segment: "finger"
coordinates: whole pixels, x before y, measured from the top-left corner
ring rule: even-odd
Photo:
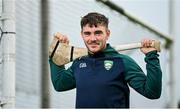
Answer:
[[[67,36],[66,35],[62,36],[64,37],[64,43],[65,43],[69,44],[69,40]]]
[[[149,39],[146,39],[145,42],[145,47],[147,47],[148,48],[150,44],[150,43]]]
[[[147,39],[143,39],[142,42],[142,46],[147,48],[150,47],[151,47],[152,41],[153,40]]]
[[[56,32],[55,34],[54,32],[54,37],[57,37],[58,36],[58,32]]]
[[[145,41],[145,47],[149,47],[149,40],[147,38]]]
[[[64,42],[64,37],[61,33],[57,33],[56,35],[57,39],[61,42]]]
[[[54,37],[58,39],[61,43],[64,43],[69,44],[69,40],[67,36],[62,34],[58,32],[57,31],[54,35]]]
[[[59,40],[59,38],[56,34],[56,36],[53,36]]]
[[[68,43],[68,39],[66,35],[63,35],[63,39],[62,42],[64,43]]]
[[[57,32],[53,35],[57,38],[60,39],[61,39],[62,35],[61,33]]]
[[[57,38],[58,40],[57,33],[55,33],[53,34],[54,38]]]
[[[145,47],[145,39],[142,39],[141,42],[142,47]]]
[[[148,40],[148,47],[151,47],[152,43],[152,40]]]
[[[153,40],[149,39],[148,42],[148,47],[151,47]]]

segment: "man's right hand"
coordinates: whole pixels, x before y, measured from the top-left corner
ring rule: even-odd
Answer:
[[[62,34],[58,32],[54,34],[54,37],[58,39],[60,42],[60,43],[64,43],[69,44],[69,40],[67,36]]]

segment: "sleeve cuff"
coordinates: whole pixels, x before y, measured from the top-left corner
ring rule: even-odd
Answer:
[[[157,50],[153,50],[155,51],[148,52],[148,53],[144,55],[146,56],[145,59],[146,63],[148,60],[153,60],[158,58],[159,56],[159,54],[157,54]]]

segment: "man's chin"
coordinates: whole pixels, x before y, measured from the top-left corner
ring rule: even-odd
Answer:
[[[99,46],[95,45],[91,45],[87,46],[87,47],[89,51],[89,52],[93,54],[98,52],[102,50],[103,49]]]
[[[89,49],[90,52],[94,54],[95,53],[99,52],[101,50],[97,49]]]

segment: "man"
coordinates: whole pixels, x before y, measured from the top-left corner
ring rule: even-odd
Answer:
[[[153,40],[148,39],[142,40],[142,46],[141,51],[145,54],[145,58],[147,73],[147,75],[144,74],[142,70],[134,60],[128,56],[119,53],[114,49],[112,48],[110,44],[106,43],[110,35],[110,31],[108,28],[108,19],[103,15],[99,13],[93,12],[95,13],[89,13],[81,18],[81,34],[85,44],[88,50],[88,55],[77,59],[73,62],[71,66],[67,69],[63,66],[55,65],[51,59],[49,60],[50,64],[52,82],[56,91],[64,91],[76,88],[76,107],[79,108],[129,108],[129,92],[128,84],[138,92],[144,96],[150,99],[156,99],[160,97],[161,93],[161,89],[162,73],[160,67],[157,51],[155,48],[151,48],[150,46]],[[65,43],[69,43],[68,37],[63,35],[59,33],[55,33],[55,37],[59,39],[60,42]]]

